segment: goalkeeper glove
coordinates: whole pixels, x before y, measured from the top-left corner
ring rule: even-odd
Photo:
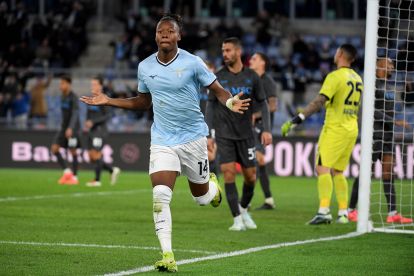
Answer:
[[[290,121],[285,122],[281,127],[281,133],[283,137],[287,136],[291,129],[295,128],[298,124],[302,123],[305,119],[305,118],[304,114],[300,113],[297,115]]]

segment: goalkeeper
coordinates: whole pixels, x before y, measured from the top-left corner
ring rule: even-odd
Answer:
[[[404,224],[413,222],[412,218],[406,218],[397,212],[396,203],[396,196],[392,172],[393,168],[394,136],[394,109],[395,105],[394,98],[395,93],[386,91],[386,80],[390,78],[394,69],[393,62],[388,58],[378,58],[376,65],[376,74],[377,80],[376,84],[375,99],[374,128],[373,141],[374,141],[372,159],[373,163],[380,159],[382,166],[382,177],[384,193],[387,201],[387,205],[388,215],[386,221],[388,223],[397,223]],[[358,198],[359,176],[354,180],[349,207],[349,220],[353,221],[357,221],[358,214],[356,208]],[[395,120],[395,125],[409,128],[409,124],[404,120]]]
[[[313,219],[307,223],[311,225],[326,224],[331,223],[332,217],[330,210],[331,197],[333,190],[333,185],[335,185],[336,198],[339,206],[337,223],[345,224],[349,222],[347,209],[348,197],[348,184],[343,172],[347,166],[358,135],[358,114],[360,99],[363,88],[361,77],[350,67],[356,57],[357,50],[351,44],[343,44],[337,49],[334,59],[337,69],[327,75],[319,94],[313,101],[306,106],[302,113],[300,113],[290,121],[284,123],[281,128],[282,135],[287,136],[288,132],[297,125],[301,123],[308,117],[319,110],[325,105],[326,111],[324,125],[321,131],[318,143],[318,149],[316,161],[316,170],[318,177],[319,209]]]

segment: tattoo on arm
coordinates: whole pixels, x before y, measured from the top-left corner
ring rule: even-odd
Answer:
[[[302,113],[306,116],[304,117],[308,117],[316,112],[317,112],[323,107],[325,103],[328,99],[325,95],[320,94],[313,100],[307,105]]]

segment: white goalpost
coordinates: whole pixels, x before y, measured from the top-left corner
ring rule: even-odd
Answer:
[[[413,179],[414,163],[414,138],[413,134],[414,120],[414,0],[404,1],[382,0],[367,0],[367,8],[364,71],[364,89],[362,107],[361,145],[361,156],[359,186],[357,231],[361,233],[374,231],[396,233],[414,233],[414,183]],[[377,75],[377,59],[384,59],[392,62],[394,70],[387,70],[390,74],[383,78]],[[392,175],[391,179],[386,172],[391,167]],[[378,119],[379,113],[382,117],[382,121]]]

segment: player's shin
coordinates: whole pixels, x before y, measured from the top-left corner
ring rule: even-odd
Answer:
[[[233,182],[231,183],[225,183],[225,191],[227,200],[233,217],[239,216],[240,214],[239,205],[239,201],[238,203],[239,198],[237,188],[235,183]]]
[[[172,252],[171,236],[172,230],[172,221],[171,217],[170,204],[172,196],[172,190],[168,187],[164,185],[158,185],[153,188],[153,215],[155,227],[155,231],[160,243],[163,253]]]
[[[347,216],[348,193],[348,183],[344,175],[342,174],[338,174],[333,177],[335,187],[335,191],[338,204],[338,210],[339,208],[338,215],[340,216],[345,215]]]
[[[251,201],[254,194],[254,189],[255,183],[248,183],[244,182],[243,187],[243,192],[240,204],[242,208],[247,209]]]
[[[323,174],[318,176],[318,188],[319,198],[320,204],[318,213],[325,214],[329,213],[330,211],[329,206],[330,208],[331,194],[332,196],[333,187],[332,178],[331,176],[328,172],[327,174]]]

